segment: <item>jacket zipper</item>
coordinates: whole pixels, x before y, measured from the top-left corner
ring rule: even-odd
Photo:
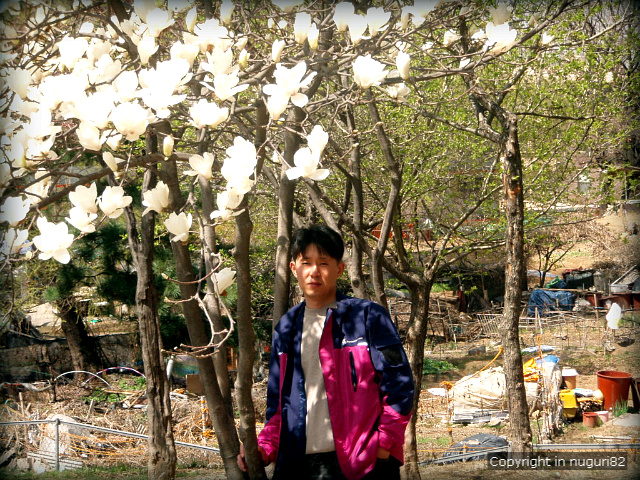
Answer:
[[[357,376],[354,357],[353,352],[349,352],[350,357],[351,375],[353,391],[356,392],[357,390],[357,385],[358,381]]]

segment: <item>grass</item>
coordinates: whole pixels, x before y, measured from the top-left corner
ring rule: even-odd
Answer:
[[[54,471],[49,471],[42,473],[38,473],[31,471],[21,471],[4,469],[0,469],[0,476],[5,479],[10,480],[76,480],[102,480],[106,478],[113,480],[125,479],[130,480],[147,480],[147,468],[134,467],[123,465],[109,467],[92,467],[73,470],[66,470],[58,472]]]
[[[440,436],[442,437],[417,437],[417,443],[420,444],[433,444],[441,446],[449,446],[450,444],[450,440],[448,437],[444,437]]]
[[[457,370],[457,367],[451,363],[445,360],[437,360],[429,357],[425,357],[423,363],[423,374],[427,375],[432,374],[439,374],[443,373]]]
[[[109,467],[91,467],[74,470],[67,470],[58,472],[54,471],[49,471],[42,473],[38,473],[31,471],[22,471],[0,468],[0,478],[7,480],[102,480],[106,479],[113,480],[148,480],[147,468],[124,465],[116,465]],[[196,475],[203,475],[211,476],[213,471],[210,467],[205,469],[201,468],[197,469],[182,468],[176,470],[176,478],[186,478]],[[211,478],[219,478],[214,476]]]

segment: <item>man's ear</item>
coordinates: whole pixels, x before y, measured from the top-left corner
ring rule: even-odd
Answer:
[[[297,273],[296,266],[295,262],[291,261],[289,267],[290,265],[290,269],[293,274],[293,275],[297,277]]]
[[[345,263],[341,261],[338,266],[338,276],[340,276],[343,272],[345,268]]]

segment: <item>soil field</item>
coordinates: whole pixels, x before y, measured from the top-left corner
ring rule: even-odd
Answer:
[[[429,465],[431,461],[440,458],[450,445],[477,433],[489,433],[509,438],[508,420],[495,425],[458,424],[449,421],[445,400],[427,392],[428,388],[440,386],[444,380],[453,382],[482,368],[494,358],[498,350],[498,338],[481,337],[470,341],[459,341],[427,345],[427,358],[448,361],[455,369],[436,375],[426,375],[422,387],[417,436],[422,478],[459,478],[480,479],[494,477],[497,473],[505,478],[595,478],[603,473],[592,471],[551,471],[493,470],[484,462],[472,462],[449,465]],[[5,398],[1,420],[44,419],[54,414],[62,414],[78,421],[114,429],[142,433],[146,432],[146,416],[143,409],[134,407],[136,403],[144,403],[138,377],[115,373],[106,377],[110,385],[118,387],[109,389],[95,379],[82,386],[60,384],[54,393],[50,390],[41,393],[25,392],[21,396]],[[545,329],[521,329],[522,347],[539,344],[554,346],[553,354],[559,357],[560,365],[578,370],[577,387],[593,389],[597,388],[596,372],[600,370],[619,370],[640,378],[640,332],[631,319],[625,321],[614,337],[611,333],[605,334],[601,315],[587,314],[581,316],[567,315],[564,323]],[[200,445],[217,446],[207,415],[203,416],[200,398],[182,389],[175,391],[173,401],[174,430],[176,440]],[[566,423],[554,443],[603,443],[599,437],[618,439],[640,439],[640,426],[619,426],[609,423],[596,428],[586,428],[579,417],[575,421]],[[188,468],[190,479],[225,478],[217,454],[204,454],[180,448],[179,452],[181,469]],[[146,465],[144,441],[126,444],[113,442],[117,449],[108,456],[103,452],[94,456],[98,464],[125,462],[140,466]],[[257,418],[264,418],[266,382],[259,382],[254,389]],[[611,478],[637,478],[637,465],[633,454],[630,459],[632,469],[606,473]],[[85,446],[97,441],[92,433],[84,440]],[[535,420],[532,427],[535,442],[539,433]],[[92,454],[84,455],[84,464],[91,464]],[[501,365],[503,359],[499,356],[492,365]],[[629,399],[629,412],[633,405]]]

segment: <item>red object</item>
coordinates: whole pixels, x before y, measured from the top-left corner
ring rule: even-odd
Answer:
[[[583,415],[583,422],[584,426],[591,428],[597,427],[599,424],[600,419],[597,413],[595,412],[584,412]]]
[[[597,371],[597,383],[598,389],[602,392],[604,399],[604,410],[614,409],[617,404],[622,404],[626,407],[628,403],[629,388],[630,388],[632,376],[629,373],[616,371],[605,371]]]

